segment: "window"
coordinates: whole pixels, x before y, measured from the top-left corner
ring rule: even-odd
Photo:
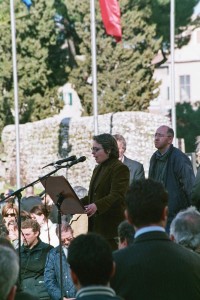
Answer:
[[[180,81],[180,100],[181,102],[190,101],[190,75],[182,75],[179,77]]]

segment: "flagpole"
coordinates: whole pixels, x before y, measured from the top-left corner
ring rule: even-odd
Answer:
[[[171,97],[171,107],[172,123],[172,127],[174,131],[174,145],[176,146],[177,143],[176,138],[176,112],[175,93],[175,64],[174,60],[175,56],[174,50],[175,46],[174,47],[175,33],[175,0],[170,0],[170,37],[171,63],[171,87],[170,91]]]
[[[92,58],[92,80],[93,98],[93,107],[94,125],[94,132],[96,136],[98,133],[98,116],[97,89],[97,75],[96,56],[96,35],[95,16],[95,2],[94,0],[90,0],[90,6],[91,24],[91,40]]]
[[[12,52],[13,70],[13,74],[14,92],[15,112],[15,121],[16,141],[16,179],[17,187],[19,190],[20,186],[20,154],[19,135],[19,120],[18,101],[18,87],[17,68],[16,48],[16,36],[15,23],[14,4],[14,0],[10,0],[10,9],[11,25],[12,45]]]

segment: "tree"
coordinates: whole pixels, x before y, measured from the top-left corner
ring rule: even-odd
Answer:
[[[185,148],[186,152],[195,152],[195,143],[196,137],[200,135],[200,121],[199,123],[200,117],[200,103],[196,103],[196,107],[194,109],[191,104],[186,102],[182,104],[180,103],[179,102],[176,106],[177,129],[177,137],[180,138],[184,138],[185,142]]]
[[[170,44],[170,4],[171,0],[151,0],[152,10],[152,22],[157,24],[156,35],[158,37],[163,37],[163,41],[165,48],[169,48]],[[181,34],[191,23],[191,17],[193,13],[194,8],[199,1],[200,0],[175,0],[175,32],[177,45],[180,47],[184,44],[188,42],[188,36],[181,36]],[[129,1],[132,2],[132,0]]]
[[[155,97],[158,84],[154,83],[153,76],[154,67],[151,62],[161,45],[161,39],[155,39],[155,25],[150,24],[151,12],[150,1],[146,1],[146,6],[144,7],[138,4],[130,4],[128,0],[120,1],[122,26],[123,30],[123,43],[116,44],[115,40],[111,37],[106,35],[100,15],[100,9],[97,1],[96,12],[97,55],[98,96],[98,103],[99,113],[103,113],[128,110],[145,110],[149,107],[149,102]],[[86,114],[92,114],[91,61],[90,17],[90,11],[89,2],[81,1],[74,1],[69,14],[74,16],[76,22],[74,23],[75,29],[81,40],[79,56],[77,56],[77,67],[72,70],[70,74],[69,79],[74,85],[81,99]]]
[[[57,113],[62,108],[63,104],[58,97],[57,92],[58,87],[66,83],[68,73],[66,69],[67,63],[68,51],[67,47],[62,47],[65,41],[65,36],[61,39],[59,35],[60,31],[55,23],[56,7],[56,2],[42,0],[34,2],[29,14],[24,4],[20,2],[15,2],[16,29],[17,59],[19,92],[19,101],[20,123],[42,119]],[[0,63],[0,108],[1,116],[9,114],[13,111],[13,81],[12,66],[10,22],[9,3],[4,1],[0,5]],[[13,117],[9,118],[0,118],[4,120],[0,125],[1,127],[13,121]]]

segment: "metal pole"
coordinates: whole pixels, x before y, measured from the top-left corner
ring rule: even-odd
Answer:
[[[13,75],[14,91],[15,111],[15,120],[16,140],[16,179],[17,187],[19,190],[20,186],[20,155],[19,136],[19,120],[18,101],[18,87],[17,68],[16,48],[16,37],[15,22],[14,5],[14,1],[12,0],[10,0],[10,8],[11,24],[12,44],[12,50],[13,70]]]
[[[171,109],[172,123],[172,127],[174,131],[174,144],[176,147],[177,142],[176,141],[176,111],[175,92],[175,68],[174,57],[175,45],[174,47],[175,41],[175,0],[171,0],[170,5],[170,41],[171,59],[171,87],[170,91],[171,101]]]
[[[96,35],[95,16],[95,2],[94,0],[90,0],[90,5],[91,23],[91,40],[92,58],[92,78],[93,96],[93,106],[94,124],[94,132],[96,136],[98,133],[98,113],[97,94],[97,75],[96,56]]]

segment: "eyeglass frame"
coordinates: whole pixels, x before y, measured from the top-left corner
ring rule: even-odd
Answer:
[[[92,146],[91,151],[96,153],[97,152],[101,150],[105,150],[103,148],[93,147]]]
[[[167,135],[165,136],[164,134],[158,133],[156,133],[152,136],[161,138],[166,137],[173,137],[171,135]]]
[[[16,213],[7,213],[3,216],[5,217],[9,217],[7,216],[14,217],[16,216]]]

